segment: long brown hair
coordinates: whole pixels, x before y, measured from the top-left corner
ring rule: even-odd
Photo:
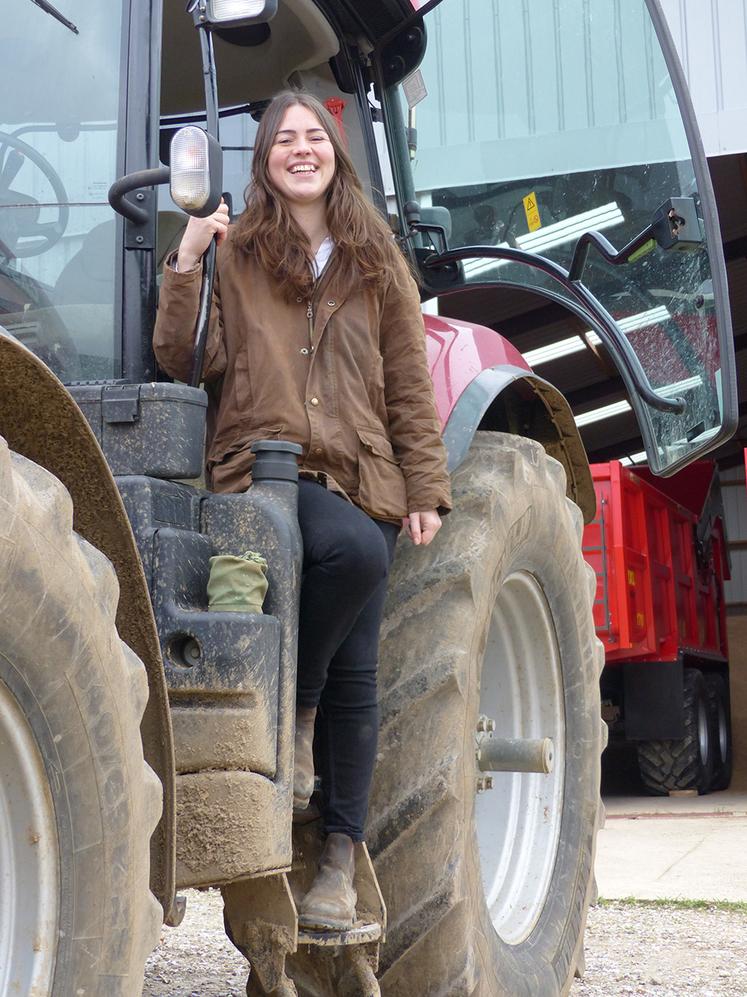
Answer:
[[[351,159],[342,141],[334,118],[317,98],[303,91],[282,91],[271,101],[264,113],[256,136],[250,181],[245,193],[246,207],[234,227],[232,242],[235,247],[254,255],[265,271],[276,276],[284,295],[289,299],[298,295],[308,297],[312,292],[314,279],[310,269],[312,254],[308,238],[292,217],[285,199],[279,195],[270,179],[267,166],[270,152],[286,110],[295,105],[301,105],[313,113],[327,134],[334,150],[335,166],[333,178],[326,192],[327,227],[336,248],[332,263],[340,291],[347,292],[359,282],[372,286],[385,284],[391,279],[398,283],[405,279],[407,267],[386,222],[365,196]]]

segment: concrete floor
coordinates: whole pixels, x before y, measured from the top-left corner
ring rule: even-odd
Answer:
[[[730,790],[698,797],[652,797],[642,794],[634,756],[622,751],[603,757],[603,797],[607,811],[606,826],[598,837],[596,872],[600,896],[610,899],[633,897],[641,899],[687,899],[747,901],[747,615],[729,619],[729,634],[734,750],[734,774]]]
[[[600,896],[609,899],[632,897],[640,899],[681,899],[747,901],[747,793],[728,791],[695,798],[606,797],[607,815],[606,823],[598,838],[596,872]]]
[[[600,896],[609,899],[632,897],[640,899],[679,899],[747,901],[747,790],[742,771],[736,771],[732,789],[702,796],[672,797],[655,797],[643,795],[633,754],[619,751],[603,759],[603,798],[607,814],[605,826],[598,836],[596,872]]]

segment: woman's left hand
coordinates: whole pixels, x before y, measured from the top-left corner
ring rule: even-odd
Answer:
[[[410,512],[408,516],[402,519],[402,527],[415,545],[428,545],[432,540],[442,525],[441,518],[436,510],[421,512]]]

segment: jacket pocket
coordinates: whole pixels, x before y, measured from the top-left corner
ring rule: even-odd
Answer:
[[[359,443],[358,466],[359,480],[358,499],[361,506],[370,516],[381,518],[399,518],[407,515],[407,496],[404,477],[393,452],[391,444],[385,434],[373,429],[356,427]]]
[[[256,456],[251,452],[252,443],[261,440],[281,438],[287,427],[280,425],[271,427],[262,427],[252,431],[250,438],[232,443],[221,453],[208,459],[206,465],[211,489],[216,492],[227,491],[233,492],[246,490],[251,482],[250,472]]]

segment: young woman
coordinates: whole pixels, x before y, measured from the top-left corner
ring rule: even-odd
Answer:
[[[318,100],[304,93],[287,91],[270,102],[258,130],[245,211],[231,229],[225,204],[207,219],[190,218],[175,259],[165,269],[153,346],[162,369],[179,379],[188,376],[200,282],[200,258],[215,234],[219,241],[215,296],[203,375],[211,393],[207,469],[213,490],[240,492],[251,485],[251,442],[275,436],[302,444],[298,513],[304,548],[299,630],[294,807],[306,808],[314,786],[314,737],[322,785],[322,814],[326,840],[318,874],[298,913],[305,927],[345,929],[354,923],[353,843],[362,839],[377,745],[378,716],[376,678],[379,633],[389,568],[402,525],[415,544],[429,544],[450,506],[449,482],[426,360],[424,331],[417,288],[386,224],[365,197],[333,118]]]

